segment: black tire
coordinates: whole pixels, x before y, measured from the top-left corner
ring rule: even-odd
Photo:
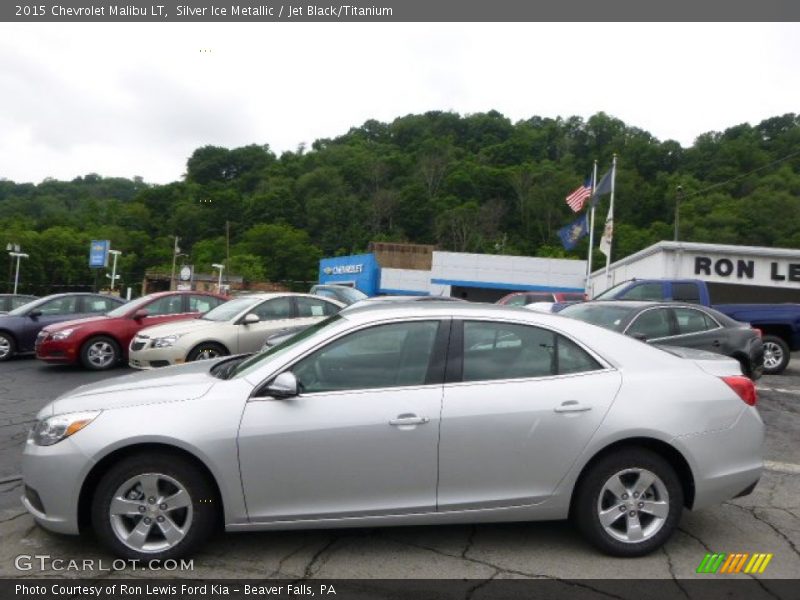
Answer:
[[[13,336],[6,332],[0,332],[0,362],[10,360],[16,353],[16,342]]]
[[[658,549],[669,539],[679,522],[683,507],[683,489],[675,470],[666,460],[654,452],[641,448],[630,447],[621,449],[597,460],[582,477],[575,491],[572,515],[580,531],[592,544],[605,553],[621,557],[634,557],[646,555]],[[661,487],[655,483],[645,489],[647,497],[641,496],[634,498],[632,494],[626,494],[626,500],[608,500],[615,496],[603,488],[622,473],[620,480],[632,481],[631,486],[625,485],[626,493],[635,488],[637,473],[643,470],[657,477]],[[600,507],[605,507],[609,515],[615,515],[620,505],[624,508],[614,522],[609,524],[612,529],[618,527],[624,531],[615,530],[615,535],[610,534],[600,520]],[[649,502],[657,503],[665,501],[664,514],[660,522],[645,509],[640,512],[637,507]],[[632,522],[639,523],[644,533],[641,541],[619,539],[630,535],[628,528]],[[637,513],[634,521],[628,517],[633,511]]]
[[[113,338],[105,336],[96,336],[86,341],[81,348],[80,355],[81,364],[87,369],[98,371],[107,370],[116,367],[121,359],[121,351],[119,345]]]
[[[772,335],[766,335],[761,339],[764,346],[764,374],[779,374],[785,370],[789,363],[790,359],[790,350],[788,345],[782,338]]]
[[[229,354],[228,350],[220,344],[212,342],[203,342],[194,347],[187,356],[187,362],[230,355]]]
[[[216,496],[213,486],[201,470],[190,461],[180,456],[168,455],[140,454],[123,459],[112,467],[101,479],[94,493],[91,508],[91,520],[94,531],[101,543],[117,556],[128,559],[136,559],[145,561],[170,559],[189,555],[199,547],[214,530],[218,517]],[[164,504],[169,510],[156,514],[162,500],[158,497],[152,505],[146,497],[132,500],[132,504],[142,503],[137,508],[145,507],[144,516],[137,515],[115,519],[110,515],[112,501],[120,489],[126,489],[130,481],[139,477],[152,478],[156,475],[163,478],[157,488],[167,502],[175,490],[168,479],[178,483],[188,495],[187,505],[192,508],[171,508]],[[125,544],[119,536],[137,527],[150,527],[147,539],[152,539],[151,547],[138,550]],[[186,528],[182,539],[169,547],[159,549],[158,544],[168,544],[160,526],[156,521],[159,517],[167,528],[173,526]],[[143,523],[147,518],[151,519],[149,524]],[[168,515],[169,523],[162,515]],[[132,496],[125,494],[126,499]]]

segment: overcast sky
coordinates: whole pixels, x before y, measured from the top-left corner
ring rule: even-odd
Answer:
[[[700,133],[800,110],[800,24],[346,24],[342,23],[146,24],[4,24],[0,25],[0,177],[19,182],[38,182],[47,177],[69,179],[92,172],[105,176],[143,177],[147,182],[164,183],[182,178],[187,158],[198,147],[209,144],[233,147],[254,143],[268,144],[277,154],[322,137],[338,136],[372,118],[388,122],[399,116],[433,110],[473,113],[496,109],[514,121],[537,115],[549,117],[588,116],[602,110],[663,140],[674,139],[688,147]]]

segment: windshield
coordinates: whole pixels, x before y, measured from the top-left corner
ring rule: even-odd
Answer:
[[[609,288],[593,298],[593,300],[609,299],[613,299],[614,294],[621,288],[630,284],[630,280],[626,280]]]
[[[25,314],[35,306],[41,305],[45,298],[40,299],[35,299],[12,310],[5,314],[10,315],[14,315],[16,316]]]
[[[152,295],[147,295],[123,304],[106,313],[106,316],[113,317],[121,317],[127,314],[131,311],[137,310],[154,299]]]
[[[324,329],[334,326],[342,317],[336,314],[307,328],[279,344],[268,349],[255,354],[238,364],[230,373],[227,378],[243,376],[258,367],[262,362],[285,352],[299,343],[312,336]]]
[[[626,307],[586,303],[568,306],[562,310],[557,314],[569,317],[616,331],[622,331],[629,315],[633,309]]]
[[[220,322],[230,320],[244,310],[258,304],[264,300],[263,298],[243,297],[228,301],[216,307],[205,314],[200,319]]]

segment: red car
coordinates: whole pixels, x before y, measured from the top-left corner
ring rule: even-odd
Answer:
[[[35,349],[37,358],[50,363],[70,364],[79,363],[90,370],[103,370],[111,368],[120,362],[127,363],[127,353],[129,344],[134,335],[143,328],[167,322],[195,318],[229,299],[216,294],[200,292],[179,291],[154,293],[129,302],[101,316],[63,322],[45,327],[36,338]]]
[[[523,306],[534,303],[541,302],[561,303],[580,302],[587,300],[586,295],[582,292],[553,292],[531,291],[524,292],[517,292],[509,294],[497,301],[497,304],[512,306]]]

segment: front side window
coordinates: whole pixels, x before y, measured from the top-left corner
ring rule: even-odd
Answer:
[[[297,378],[301,393],[308,393],[349,390],[384,388],[422,385],[426,383],[428,368],[438,327],[438,321],[422,321],[420,322],[396,323],[377,326],[355,332],[331,343],[295,364],[292,370]]]
[[[288,297],[279,297],[262,303],[249,312],[256,314],[263,321],[287,319],[292,317],[292,312],[291,299]]]
[[[182,305],[183,299],[181,295],[162,296],[152,302],[145,307],[149,316],[153,316],[179,314],[184,312]]]
[[[677,322],[678,334],[685,334],[698,333],[719,327],[714,321],[703,312],[698,310],[683,308],[674,308],[674,314]]]
[[[77,304],[78,298],[75,296],[67,296],[50,300],[41,304],[37,307],[44,316],[61,315],[73,314],[77,312]]]
[[[694,303],[700,303],[699,289],[697,285],[693,283],[675,283],[672,285],[673,293],[673,300],[681,302]]]
[[[486,322],[464,322],[464,350],[463,381],[480,381],[539,377],[595,370],[602,368],[587,352],[566,338],[547,329],[526,325]]]
[[[666,337],[672,335],[670,327],[668,309],[660,308],[662,309],[653,309],[645,311],[635,318],[625,333],[630,336],[642,336],[647,339],[660,338]]]

